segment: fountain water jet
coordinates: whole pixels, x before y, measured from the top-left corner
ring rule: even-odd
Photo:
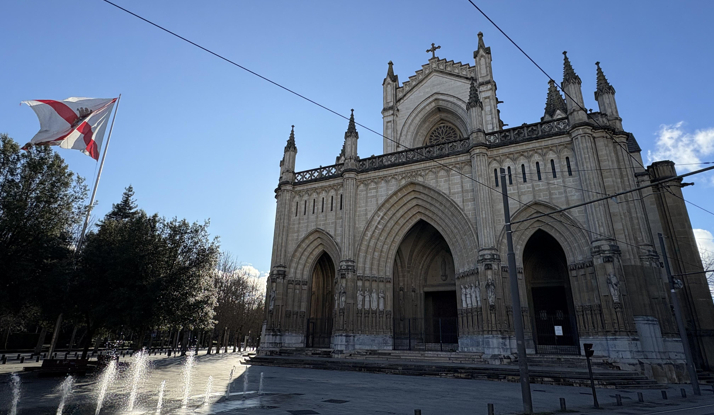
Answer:
[[[116,367],[117,369],[116,361],[111,359],[105,368],[102,374],[99,388],[99,392],[97,401],[97,405],[95,415],[99,415],[108,389],[110,385],[114,380],[116,376]]]
[[[156,411],[156,415],[160,415],[163,401],[164,391],[164,390],[166,382],[165,380],[161,383],[158,396],[158,401]]]
[[[11,381],[12,397],[9,415],[17,415],[17,407],[20,397],[20,391],[21,381],[18,375],[12,372],[11,377]]]
[[[236,368],[236,366],[234,365],[231,370],[230,372],[227,389],[225,395],[227,397],[230,395],[231,385],[233,377],[234,371]]]
[[[147,370],[148,364],[148,356],[145,350],[141,349],[135,356],[134,361],[131,366],[130,377],[132,386],[127,406],[127,411],[132,413],[137,399],[139,383],[142,381]]]
[[[184,408],[188,405],[190,393],[191,385],[191,374],[194,363],[194,354],[188,351],[183,371],[184,385],[184,393],[182,401],[182,407]]]
[[[207,383],[205,395],[204,400],[204,405],[208,405],[209,403],[212,388],[213,378],[212,376],[209,376]]]
[[[67,401],[73,392],[74,380],[73,376],[67,376],[63,382],[59,386],[59,390],[61,398],[60,403],[57,410],[56,415],[62,415],[65,405]]]
[[[263,384],[264,374],[262,371],[260,374],[260,379],[259,386],[258,395],[262,395],[263,393]]]
[[[246,370],[244,373],[243,392],[243,399],[246,399],[246,395],[248,386],[248,373]]]

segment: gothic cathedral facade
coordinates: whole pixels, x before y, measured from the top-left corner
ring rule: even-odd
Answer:
[[[544,117],[538,122],[506,128],[500,118],[490,52],[480,32],[473,65],[433,57],[402,85],[390,62],[383,84],[383,119],[384,155],[358,158],[358,132],[352,115],[345,135],[343,148],[334,165],[295,173],[296,141],[292,130],[280,166],[271,270],[268,280],[265,321],[261,341],[261,353],[272,353],[287,348],[325,348],[341,354],[363,349],[405,349],[480,352],[490,359],[509,359],[516,353],[513,313],[522,314],[528,354],[579,354],[583,343],[593,343],[596,355],[623,363],[682,363],[683,350],[670,305],[668,280],[662,268],[658,234],[663,233],[673,272],[683,284],[678,293],[683,306],[689,337],[699,368],[709,368],[714,362],[714,310],[681,191],[682,179],[656,183],[676,175],[673,163],[665,161],[644,167],[635,136],[623,130],[613,89],[598,64],[596,70],[598,112],[586,112],[579,78],[564,52],[563,97],[553,81],[549,85]],[[521,303],[514,306],[510,294],[502,183],[506,181]],[[597,202],[587,202],[642,186],[640,190]]]

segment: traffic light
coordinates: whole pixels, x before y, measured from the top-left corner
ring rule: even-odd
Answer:
[[[588,357],[588,358],[593,356],[594,352],[592,348],[593,348],[593,344],[585,343],[583,344],[585,356]]]

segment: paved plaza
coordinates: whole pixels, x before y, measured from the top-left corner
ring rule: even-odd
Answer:
[[[519,384],[507,382],[317,370],[242,365],[244,358],[239,352],[216,355],[198,355],[192,375],[191,398],[186,408],[181,408],[184,380],[182,373],[185,358],[151,356],[152,369],[141,384],[136,414],[155,414],[159,387],[162,381],[166,381],[165,398],[161,414],[260,414],[273,415],[388,414],[411,415],[418,408],[423,415],[450,414],[487,414],[487,403],[494,404],[495,414],[514,414],[522,410]],[[682,399],[679,384],[666,389],[669,398],[664,401],[660,389],[642,390],[645,402],[639,404],[636,389],[597,389],[602,410],[592,409],[592,397],[588,388],[544,385],[531,385],[536,413],[558,413],[560,407],[559,398],[565,398],[569,412],[578,414],[611,413],[630,415],[636,414],[687,415],[714,414],[714,393],[707,385],[701,397],[693,397],[690,386],[684,386],[688,396]],[[11,394],[8,381],[10,372],[19,371],[22,383],[18,415],[33,415],[56,414],[60,397],[56,389],[62,378],[39,378],[35,374],[21,371],[23,366],[40,365],[35,363],[22,365],[10,363],[0,366],[0,414],[9,413]],[[64,414],[80,415],[96,413],[96,376],[77,378],[75,393],[69,401]],[[120,376],[111,388],[100,414],[124,414],[130,386],[126,376]],[[206,385],[210,375],[213,385],[208,404],[204,404]],[[231,369],[236,366],[228,397],[225,396]],[[616,394],[622,395],[623,407],[615,406]],[[261,374],[263,379],[263,393],[259,394]],[[247,393],[243,396],[244,384]]]

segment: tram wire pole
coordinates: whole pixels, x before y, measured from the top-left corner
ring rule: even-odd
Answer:
[[[701,392],[695,367],[681,310],[678,297],[675,288],[676,287],[674,279],[671,273],[669,262],[662,233],[658,233],[659,240],[665,268],[667,275],[670,288],[672,304],[685,355],[687,369],[689,373],[691,384],[693,388],[694,395],[700,396]]]
[[[500,168],[501,187],[504,211],[506,236],[507,236],[507,248],[508,268],[510,284],[512,311],[516,335],[518,362],[521,388],[524,413],[529,415],[533,413],[529,374],[528,369],[521,309],[521,304],[517,276],[515,256],[513,245],[511,227],[511,221],[508,201],[506,177],[506,169]]]

